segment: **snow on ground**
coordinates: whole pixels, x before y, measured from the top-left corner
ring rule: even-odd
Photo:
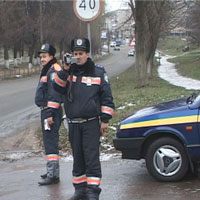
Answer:
[[[11,153],[1,154],[0,162],[1,161],[6,161],[11,162],[28,158],[33,157],[41,158],[41,160],[43,160],[45,156],[44,154],[40,154],[40,155],[29,152],[14,152],[16,153]],[[121,153],[109,153],[101,152],[100,157],[100,161],[108,161],[116,158],[120,158],[121,157]],[[73,160],[73,158],[71,154],[60,155],[61,160],[63,160],[65,162],[72,162]]]
[[[167,61],[169,58],[173,58],[173,56],[163,56],[160,61],[161,65],[159,66],[158,71],[159,77],[165,80],[174,85],[178,86],[183,87],[189,90],[200,90],[200,81],[198,80],[193,79],[181,76],[182,75],[179,75],[175,67],[175,64]]]

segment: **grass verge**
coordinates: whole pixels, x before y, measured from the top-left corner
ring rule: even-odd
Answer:
[[[185,45],[187,45],[187,41],[179,39],[180,38],[170,38],[172,39],[167,38],[165,39],[163,39],[159,40],[159,42],[157,48],[163,52],[164,53],[168,55],[178,55],[182,53],[182,50]]]
[[[165,54],[170,55],[176,56],[175,58],[171,59],[168,60],[168,61],[176,64],[176,67],[178,71],[178,73],[184,76],[200,80],[200,49],[193,45],[187,43],[187,41],[183,40],[176,38],[178,39],[170,39],[160,40],[158,45],[158,49],[165,53]],[[183,52],[182,49],[185,45],[189,45],[190,46],[190,50],[187,52]]]
[[[172,62],[176,64],[176,67],[178,71],[178,73],[184,76],[192,78],[199,80],[200,80],[200,49],[196,49],[183,54],[175,58],[171,59],[169,59],[169,62]]]

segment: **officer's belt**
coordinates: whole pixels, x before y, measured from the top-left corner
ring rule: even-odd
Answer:
[[[47,109],[49,107],[45,106],[40,106],[40,109],[43,110]]]
[[[94,117],[86,119],[82,118],[77,118],[69,119],[68,117],[67,121],[68,119],[68,123],[76,124],[77,122],[79,124],[87,122],[92,120],[97,119],[97,117]]]

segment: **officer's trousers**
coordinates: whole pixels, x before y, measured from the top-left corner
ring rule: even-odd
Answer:
[[[73,175],[73,184],[77,185],[78,184],[87,183],[87,185],[99,185],[102,174],[101,173],[101,166],[99,158],[99,152],[100,128],[99,119],[95,119],[93,120],[82,123],[69,123],[69,140],[70,140],[74,159],[72,175]]]
[[[52,126],[51,125],[51,130],[45,130],[44,127],[44,121],[47,117],[46,112],[46,110],[42,110],[41,113],[41,121],[43,136],[43,141],[45,150],[45,154],[47,155],[52,154],[59,154],[59,149],[58,145],[59,141],[59,129],[61,124],[62,118],[62,108],[60,108],[56,110],[55,111],[53,114],[53,120],[54,122]]]

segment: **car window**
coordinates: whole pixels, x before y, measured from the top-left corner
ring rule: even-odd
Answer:
[[[200,95],[198,95],[195,99],[193,103],[196,103],[200,102]]]

